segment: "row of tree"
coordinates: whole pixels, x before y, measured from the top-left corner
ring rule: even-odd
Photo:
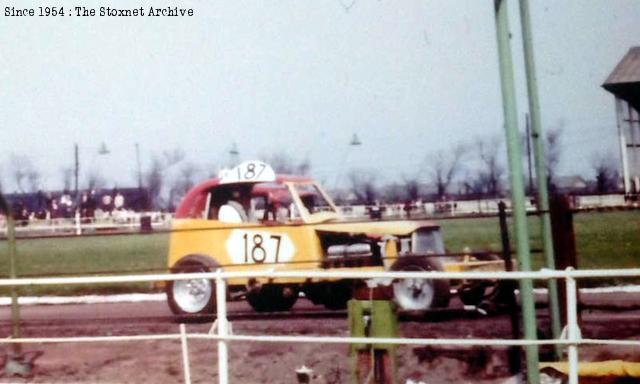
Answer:
[[[380,186],[378,175],[374,171],[360,170],[348,174],[349,189],[343,192],[341,198],[347,199],[345,193],[350,194],[355,201],[370,204],[376,201],[414,201],[419,199],[438,200],[466,197],[476,198],[499,197],[507,193],[506,165],[504,141],[499,135],[486,138],[479,137],[467,143],[460,143],[446,150],[440,150],[426,156],[415,173],[402,176],[403,182]],[[620,175],[613,155],[593,153],[591,159],[592,175],[594,182],[592,187],[581,192],[604,194],[620,191]],[[546,173],[550,192],[558,192],[560,178],[557,173],[562,153],[562,128],[548,130],[544,138]],[[536,185],[531,151],[523,151],[523,162],[530,172],[523,172],[526,176],[527,194],[535,195]],[[527,137],[523,136],[522,148],[527,148]]]
[[[498,136],[477,138],[470,142],[458,144],[447,150],[440,150],[425,156],[413,173],[402,175],[402,181],[383,185],[381,175],[370,169],[354,169],[348,172],[344,185],[336,186],[334,193],[339,201],[371,204],[377,201],[394,202],[414,201],[420,199],[442,200],[452,196],[493,197],[504,195],[507,189],[504,141]],[[217,174],[219,167],[212,165],[204,166],[188,161],[183,150],[176,149],[153,155],[146,168],[136,175],[137,181],[147,190],[154,209],[173,210],[182,196],[199,181]],[[26,155],[11,155],[8,164],[9,174],[18,193],[34,193],[42,188],[41,174]],[[593,174],[596,194],[617,191],[619,184],[619,174],[615,162],[611,156],[601,156],[593,155],[592,160]],[[557,172],[561,158],[561,129],[549,130],[545,137],[547,174],[551,190],[556,187]],[[261,157],[279,173],[310,175],[312,171],[310,160],[297,160],[281,152]],[[101,174],[94,169],[84,174],[79,182],[81,189],[99,189],[109,187]],[[74,190],[74,168],[62,168],[61,174],[63,189]],[[533,194],[535,180],[528,180],[529,189]],[[524,161],[525,166],[531,158],[526,157]],[[2,180],[0,176],[0,192],[2,189]]]

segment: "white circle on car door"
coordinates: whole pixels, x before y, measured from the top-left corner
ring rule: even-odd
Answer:
[[[264,231],[240,230],[232,230],[225,244],[228,253],[231,259],[234,264],[252,264],[275,263],[287,262],[291,260],[295,252],[295,248],[287,233],[275,233]]]

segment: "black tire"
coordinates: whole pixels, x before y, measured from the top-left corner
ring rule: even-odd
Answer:
[[[306,285],[303,290],[308,300],[309,300],[316,305],[322,305],[331,310],[336,310],[345,309],[352,296],[352,285],[351,281],[343,280],[344,281],[310,283]]]
[[[305,297],[315,305],[323,305],[325,301],[325,284],[327,284],[323,282],[321,283],[307,283],[303,286],[303,290]]]
[[[478,281],[476,280],[465,283],[459,290],[459,296],[464,305],[469,305],[478,306],[490,296],[492,296],[495,291],[495,287],[496,283],[488,281]],[[480,261],[497,261],[503,259],[498,255],[490,253],[478,254],[474,257]],[[493,290],[487,296],[486,289],[493,286]]]
[[[216,290],[214,280],[196,279],[198,280],[178,280],[166,282],[166,292],[169,306],[172,312],[181,319],[196,318],[204,316],[209,316],[215,313],[216,307]],[[215,271],[219,266],[214,260],[206,256],[200,255],[190,255],[180,260],[175,266],[171,268],[171,273],[191,273]]]
[[[478,306],[483,300],[485,298],[486,284],[485,282],[476,282],[462,286],[459,290],[459,297],[463,304],[467,305]]]
[[[348,280],[341,281],[330,283],[326,283],[324,298],[324,302],[323,303],[326,308],[332,310],[337,310],[346,309],[348,301],[352,298],[352,282]]]
[[[262,288],[247,293],[247,300],[253,309],[257,312],[266,312],[287,311],[291,309],[297,300],[299,292],[298,286],[274,284],[268,284],[261,287]]]
[[[393,282],[394,301],[398,304],[401,309],[419,311],[426,310],[432,308],[444,308],[448,307],[450,299],[450,281],[443,279],[423,279],[417,280],[404,279]],[[391,271],[443,271],[442,263],[438,260],[431,258],[412,256],[405,256],[397,259],[395,263],[391,266]]]

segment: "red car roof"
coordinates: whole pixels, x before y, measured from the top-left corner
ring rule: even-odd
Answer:
[[[194,205],[199,203],[204,204],[204,201],[198,201],[198,197],[203,195],[207,191],[220,185],[220,178],[212,178],[204,181],[190,189],[183,198],[177,208],[175,214],[175,218],[189,218]],[[271,182],[261,182],[257,184],[265,184],[259,188],[261,194],[269,192],[268,184],[282,184],[286,182],[311,182],[314,180],[308,177],[289,175],[276,175],[276,180]],[[272,189],[277,192],[277,187]],[[221,184],[224,185],[232,185],[230,184]]]

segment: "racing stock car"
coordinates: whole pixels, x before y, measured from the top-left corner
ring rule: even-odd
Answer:
[[[472,257],[446,256],[439,225],[427,220],[382,220],[354,221],[343,218],[336,206],[318,183],[307,177],[278,175],[264,162],[248,161],[194,187],[185,195],[176,212],[170,240],[168,266],[173,273],[213,271],[221,268],[226,271],[259,270],[288,271],[292,270],[429,271],[505,270],[501,260],[477,260]],[[353,280],[324,280],[308,278],[273,279],[265,278],[228,279],[228,291],[231,298],[245,297],[254,310],[261,312],[290,310],[302,291],[311,302],[333,309],[344,308],[352,293]],[[450,282],[442,279],[401,279],[393,282],[392,290],[395,301],[401,309],[421,311],[431,308],[448,306],[450,299]],[[166,284],[168,302],[172,311],[179,316],[212,314],[215,310],[215,282],[207,279],[173,280]],[[467,288],[467,301],[479,301],[484,291],[483,284]],[[444,256],[422,257],[429,254]]]

